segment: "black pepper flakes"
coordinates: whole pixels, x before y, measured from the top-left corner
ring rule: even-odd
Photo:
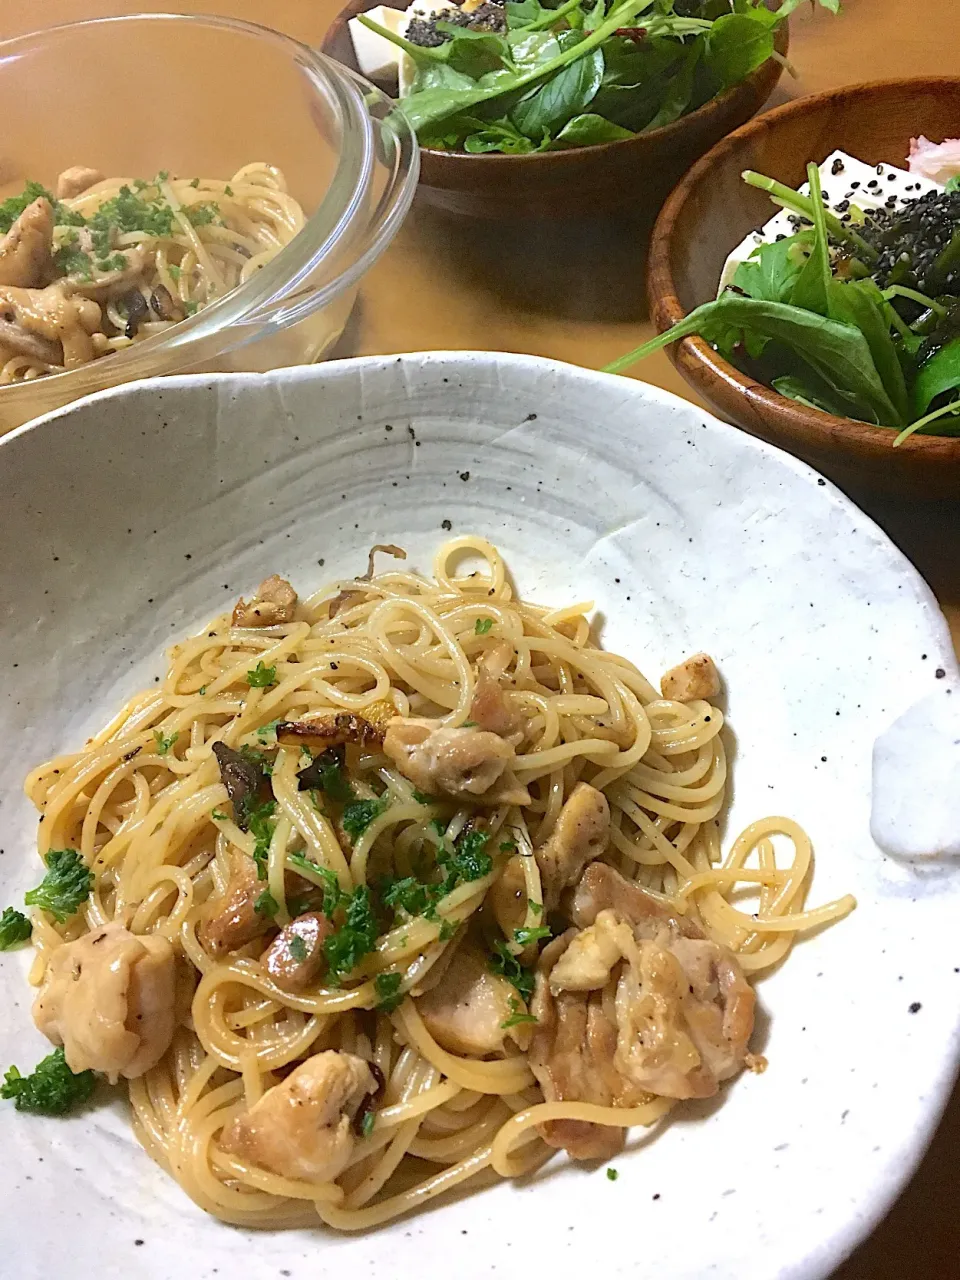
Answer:
[[[915,1014],[921,1010],[922,1006],[920,1002],[916,1001],[911,1003],[907,1011],[912,1014]]]
[[[941,679],[945,678],[946,673],[944,668],[938,667],[935,671],[935,679]]]
[[[461,481],[465,482],[469,481],[470,477],[470,471],[464,471],[459,473],[459,477]]]
[[[444,519],[441,523],[441,528],[445,531],[452,531],[452,522],[448,519]]]

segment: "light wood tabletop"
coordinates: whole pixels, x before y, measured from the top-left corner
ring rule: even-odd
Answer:
[[[521,226],[468,224],[417,204],[400,234],[363,283],[360,300],[336,353],[341,356],[429,349],[495,349],[538,354],[597,368],[640,343],[651,331],[644,308],[643,245],[629,216]],[[804,94],[876,78],[922,74],[958,74],[956,0],[846,0],[841,18],[805,7],[793,17],[790,56],[799,78],[783,77],[770,106]],[[873,1234],[837,1272],[835,1280],[937,1280],[960,1274],[960,1090],[956,1092],[931,1148],[902,1198]],[[125,0],[45,0],[40,6],[0,0],[0,34],[5,36],[60,22],[136,9],[220,13],[268,24],[317,46],[343,0],[179,0],[176,4]],[[943,606],[960,651],[960,501],[931,503],[883,500],[865,492],[850,495],[882,525],[927,578]],[[690,399],[696,399],[662,353],[642,365],[643,378]]]

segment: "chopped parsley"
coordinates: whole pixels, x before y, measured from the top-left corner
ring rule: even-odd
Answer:
[[[207,684],[200,686],[199,692],[200,696],[204,696],[207,690]]]
[[[369,1137],[374,1129],[375,1121],[375,1115],[373,1111],[367,1111],[364,1115],[361,1124],[361,1132],[364,1137]]]
[[[174,282],[179,282],[181,272],[181,268],[175,264],[168,264],[167,269]]]
[[[323,898],[322,911],[327,918],[332,920],[341,900],[342,894],[338,878],[333,871],[313,861],[300,852],[288,854],[288,863],[296,869],[305,871],[319,876],[323,882]]]
[[[244,744],[239,747],[239,754],[246,760],[260,769],[265,776],[271,776],[273,769],[273,762],[265,753],[247,744]]]
[[[191,180],[189,184],[191,188],[195,189],[199,187],[200,179],[197,177]]]
[[[439,941],[443,942],[447,941],[454,936],[457,926],[449,919],[445,918],[441,920],[438,938]]]
[[[514,931],[514,941],[524,947],[545,938],[552,937],[552,932],[547,926],[538,926],[533,928],[525,927],[519,928]]]
[[[511,839],[508,839],[500,842],[499,847],[500,852],[514,852],[518,849],[515,841]]]
[[[259,741],[265,745],[275,743],[276,741],[276,726],[283,720],[277,719],[259,727],[256,731],[256,735]]]
[[[273,686],[276,682],[276,666],[265,666],[262,661],[258,661],[256,667],[248,671],[246,676],[248,685],[252,688],[263,688]]]
[[[374,950],[378,934],[378,927],[373,911],[368,886],[360,885],[350,893],[341,892],[340,904],[344,911],[344,922],[337,931],[325,939],[324,948],[330,979],[333,985],[339,985],[340,980],[354,970],[363,958]]]
[[[535,915],[540,916],[543,911],[543,903],[535,900],[530,899],[528,903],[529,908]]]
[[[216,821],[225,821],[229,820],[230,815],[226,812],[220,809],[214,809],[211,813],[211,818]]]
[[[179,730],[168,736],[163,734],[162,730],[158,729],[154,731],[154,738],[156,745],[156,751],[159,756],[166,756],[179,738]]]
[[[356,800],[349,803],[343,811],[342,820],[342,826],[347,835],[355,842],[359,840],[370,824],[384,812],[387,806],[384,800],[378,798]]]
[[[481,879],[490,873],[493,865],[491,856],[484,851],[490,837],[487,833],[476,830],[470,830],[459,839],[452,855],[443,850],[437,853],[437,862],[447,870],[447,879],[454,875],[458,881],[470,882]],[[453,885],[446,892],[452,891]]]
[[[616,1181],[619,1175],[617,1170],[611,1166],[606,1169],[606,1176],[608,1180],[612,1182]]]
[[[289,952],[294,961],[298,963],[303,963],[307,960],[308,954],[306,943],[300,935],[296,934],[291,938],[289,945]]]
[[[94,876],[79,853],[73,849],[51,850],[45,857],[47,872],[41,884],[26,894],[24,900],[26,905],[35,906],[50,913],[58,923],[63,923],[78,910],[82,903],[89,897],[94,881]]]
[[[440,941],[447,941],[456,930],[456,922],[441,919],[437,910],[438,903],[461,884],[481,879],[492,871],[492,858],[483,850],[489,838],[486,832],[470,831],[461,837],[452,851],[440,849],[436,857],[437,866],[443,874],[441,880],[426,882],[412,876],[393,880],[386,878],[378,885],[383,905],[393,908],[398,923],[408,917],[422,917],[433,923],[440,922]]]
[[[276,809],[276,801],[271,799],[260,801],[251,798],[246,805],[247,830],[254,836],[255,845],[252,857],[257,865],[258,879],[267,880],[267,866],[270,844],[272,840],[276,824],[272,819]]]
[[[396,972],[378,973],[373,981],[378,998],[377,1008],[388,1013],[396,1009],[403,1000],[405,993],[400,991],[403,974]]]
[[[485,635],[490,631],[494,623],[494,619],[491,617],[476,618],[475,629],[475,634],[480,635]]]
[[[472,728],[477,727],[477,722],[472,720],[468,720],[470,721],[465,721],[462,727],[465,728]]]
[[[254,911],[259,915],[272,918],[276,915],[279,909],[279,905],[269,890],[264,890],[258,897],[254,904]]]
[[[0,1097],[14,1100],[17,1110],[44,1115],[62,1115],[87,1101],[94,1089],[96,1081],[93,1071],[89,1070],[74,1074],[67,1066],[63,1047],[59,1047],[40,1062],[32,1074],[24,1077],[14,1065],[9,1068],[0,1087]]]
[[[75,232],[66,238],[53,256],[54,267],[58,275],[71,275],[83,280],[92,280],[91,258],[89,254],[78,247],[78,239]]]
[[[30,920],[22,913],[11,907],[6,907],[0,917],[0,951],[8,950],[26,941],[31,937],[32,929]]]
[[[536,1017],[526,1011],[523,1005],[513,996],[509,1002],[510,1016],[500,1024],[501,1029],[508,1029],[521,1024],[534,1024],[538,1021]]]
[[[202,202],[185,208],[184,212],[191,225],[196,228],[214,223],[219,218],[219,208],[216,204],[209,202]]]
[[[234,194],[232,187],[227,183],[224,188],[224,194],[232,197]]]
[[[491,957],[490,964],[491,971],[505,977],[517,990],[526,1003],[532,997],[534,986],[534,971],[522,965],[504,940],[498,940],[493,943],[497,955]]]
[[[434,803],[434,798],[414,788],[413,793],[413,799],[418,803],[422,805],[429,805]]]
[[[128,262],[128,258],[122,253],[117,252],[98,259],[96,263],[97,268],[100,272],[107,273],[120,272],[126,269]]]

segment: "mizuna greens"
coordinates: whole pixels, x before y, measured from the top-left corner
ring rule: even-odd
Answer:
[[[745,172],[746,183],[769,192],[774,202],[793,213],[796,233],[759,246],[737,269],[731,285],[715,300],[699,306],[670,329],[606,367],[608,372],[620,372],[653,352],[687,336],[699,335],[731,362],[785,396],[812,407],[897,430],[896,446],[915,433],[960,436],[960,191],[948,188],[905,202],[900,209],[863,212],[852,206],[841,219],[824,207],[818,166],[808,165],[809,197],[760,174]]]
[[[569,0],[547,8],[538,0],[510,0],[502,7],[487,3],[480,30],[460,25],[467,14],[438,0],[438,12],[429,24],[429,39],[442,42],[426,46],[384,29],[364,14],[358,21],[406,51],[417,69],[409,91],[401,94],[400,106],[425,148],[520,154],[621,140],[669,124],[739,82],[774,55],[775,29],[803,0],[784,0],[776,12],[759,0]],[[817,0],[826,9],[838,13],[841,0]],[[459,18],[456,24],[443,19],[444,12]]]

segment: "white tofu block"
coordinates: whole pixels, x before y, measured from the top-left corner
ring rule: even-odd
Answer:
[[[359,69],[362,75],[368,79],[384,81],[398,80],[401,60],[410,60],[401,48],[363,25],[356,17],[349,21],[348,25]],[[381,26],[399,35],[403,35],[410,16],[408,12],[380,5],[367,11],[366,16]]]
[[[895,198],[897,203],[916,198],[929,191],[942,189],[937,183],[890,165],[869,165],[837,149],[819,166],[822,188],[830,208],[840,215],[845,211],[845,200],[863,210],[884,208],[889,198]],[[720,279],[718,295],[731,283],[739,265],[748,259],[753,250],[762,243],[774,243],[779,235],[791,235],[795,233],[788,211],[781,210],[759,230],[750,233],[727,258]],[[798,188],[805,194],[809,194],[809,183]],[[836,175],[832,170],[838,162],[843,167]]]

